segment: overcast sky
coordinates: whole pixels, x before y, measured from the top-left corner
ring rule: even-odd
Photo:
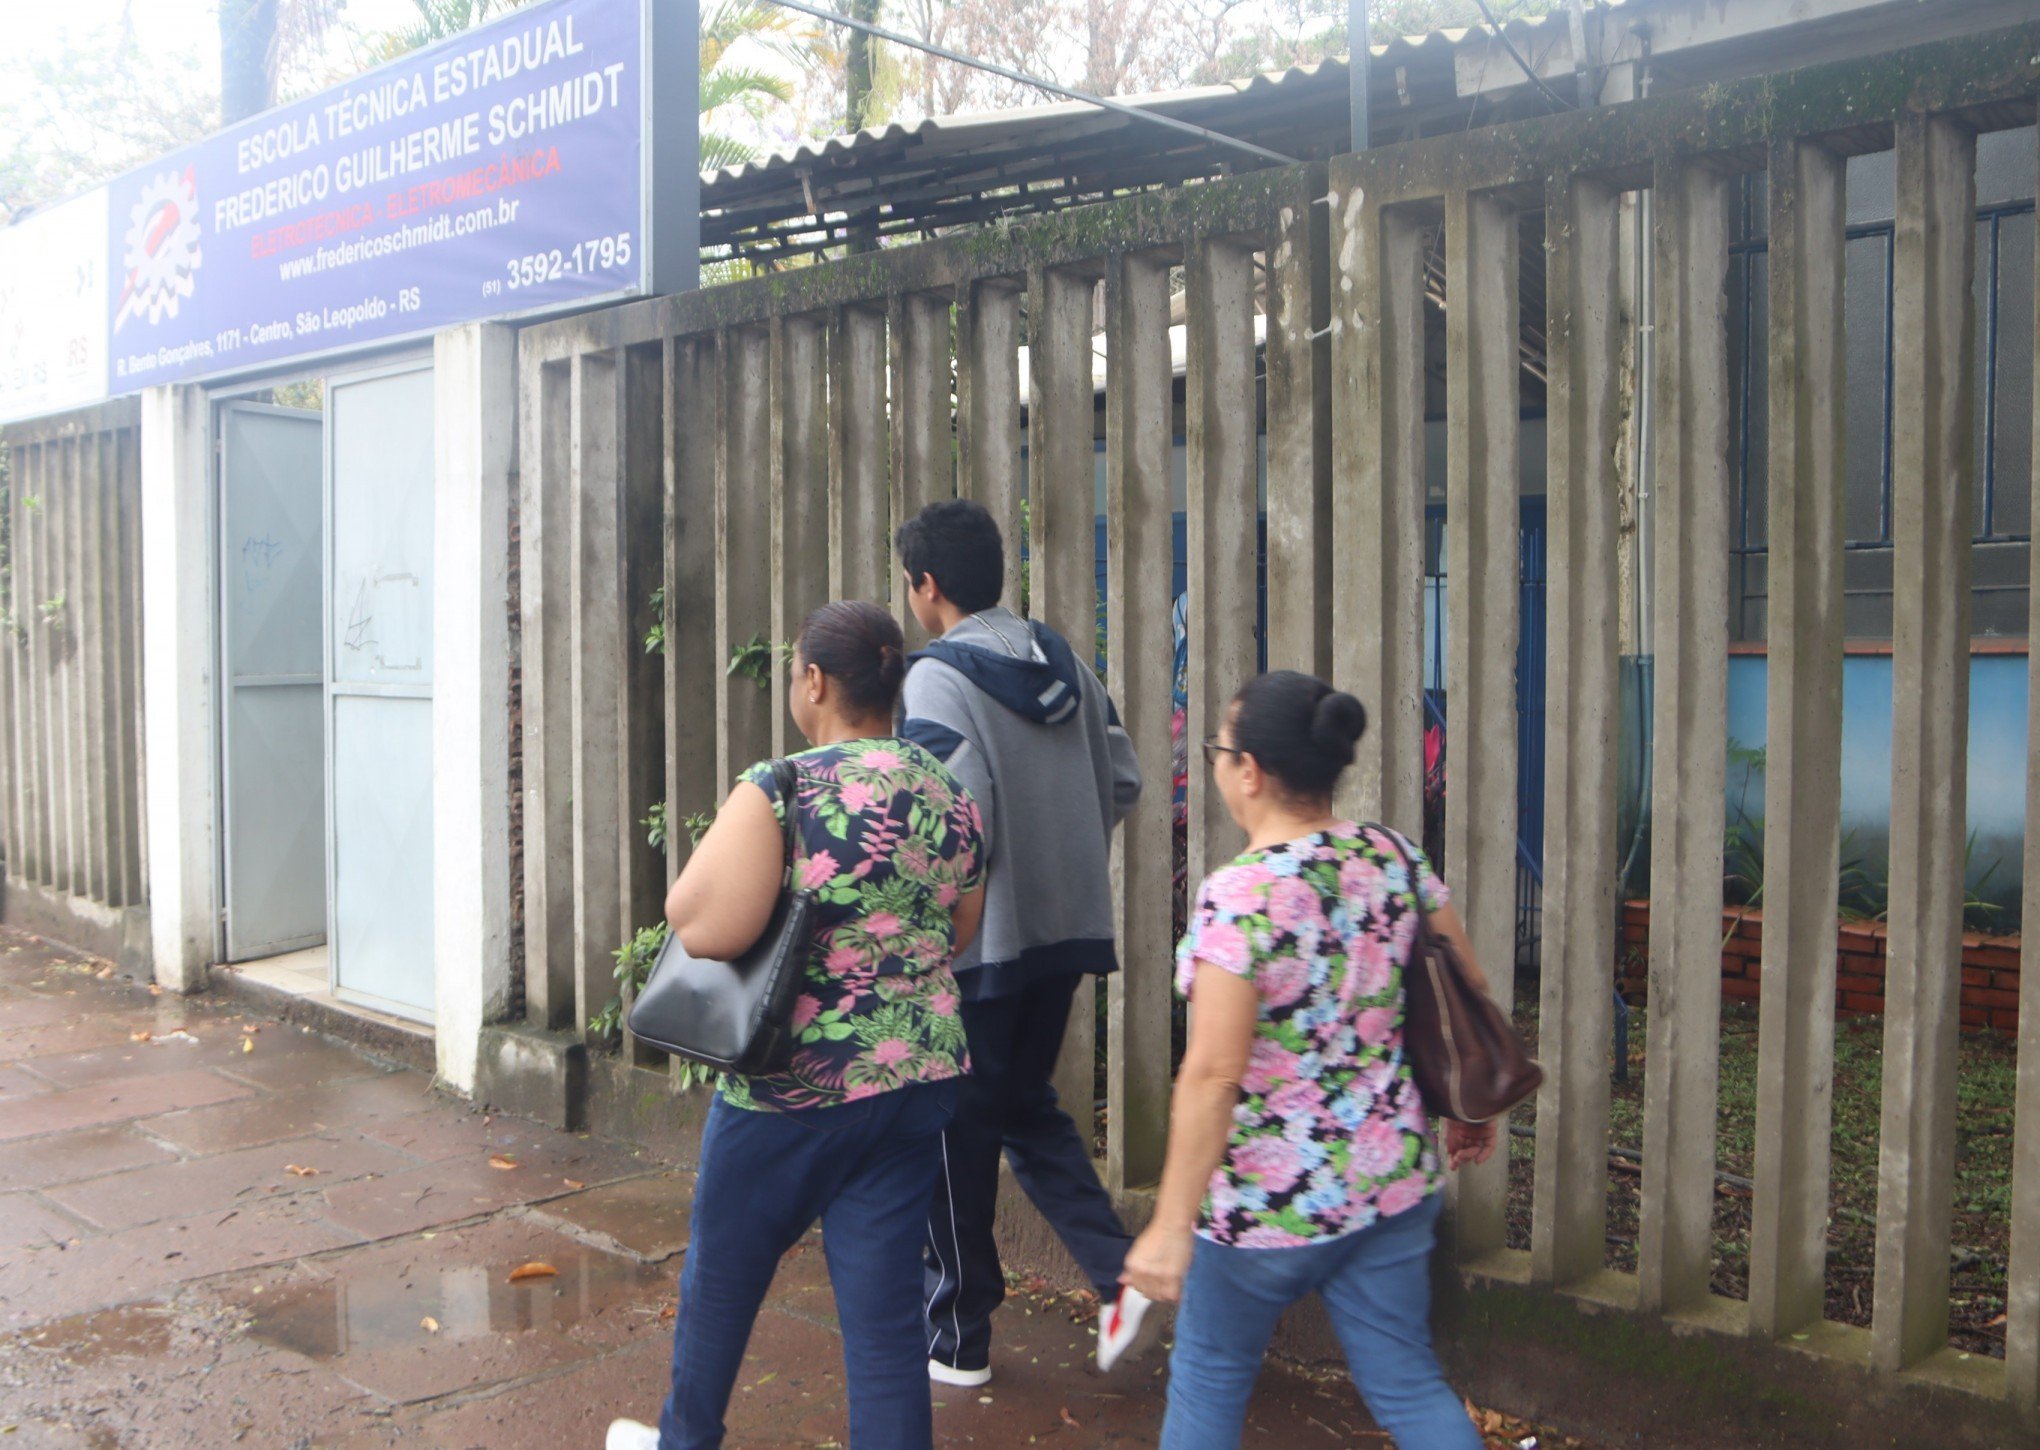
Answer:
[[[210,84],[216,86],[219,60],[215,0],[63,0],[59,3],[23,0],[9,6],[9,48],[25,57],[57,55],[69,44],[83,43],[129,17],[143,52],[199,61]],[[347,0],[341,27],[372,34],[416,21],[417,11],[411,0]]]

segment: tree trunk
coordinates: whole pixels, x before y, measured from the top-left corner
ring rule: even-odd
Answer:
[[[268,109],[274,101],[273,53],[277,31],[278,0],[218,0],[221,69],[222,124],[230,125]]]
[[[867,124],[873,88],[872,50],[874,37],[853,28],[849,33],[846,52],[846,89],[845,132],[853,134]],[[854,252],[875,250],[877,246],[876,213],[868,222],[851,222],[846,229],[847,251]],[[882,0],[849,0],[843,9],[852,18],[873,24],[877,23]]]
[[[849,32],[846,55],[846,94],[845,133],[855,133],[867,123],[867,113],[873,88],[872,50],[874,39],[867,33],[854,29]],[[844,10],[851,18],[872,24],[877,23],[881,0],[850,0]]]

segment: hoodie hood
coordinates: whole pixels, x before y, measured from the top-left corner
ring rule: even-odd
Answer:
[[[1013,712],[1035,723],[1062,725],[1079,718],[1082,695],[1077,671],[1082,668],[1062,636],[1037,621],[1025,625],[1042,659],[1014,657],[991,628],[974,615],[910,658],[935,658],[961,673],[979,690]]]

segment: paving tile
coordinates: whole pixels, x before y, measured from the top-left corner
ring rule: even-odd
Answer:
[[[76,1248],[32,1250],[0,1259],[0,1332],[27,1327],[211,1275],[294,1258],[357,1242],[353,1236],[311,1215],[302,1203],[283,1200],[237,1211],[149,1225],[85,1241]]]
[[[668,1295],[664,1274],[630,1259],[579,1243],[526,1219],[504,1218],[436,1236],[369,1245],[302,1273],[213,1286],[211,1291],[253,1340],[299,1354],[396,1403],[412,1403],[522,1378],[660,1334],[659,1311]],[[513,1269],[536,1260],[554,1267],[557,1275],[510,1282]]]
[[[0,1251],[14,1250],[23,1245],[48,1241],[65,1242],[88,1235],[91,1229],[33,1192],[0,1193]]]
[[[0,1030],[8,1031],[45,1026],[82,1014],[86,1009],[76,1004],[19,991],[0,991]]]
[[[129,1079],[48,1093],[10,1104],[0,1114],[0,1142],[144,1117],[249,1096],[255,1089],[211,1072],[193,1069],[139,1079]]]
[[[566,1193],[566,1179],[592,1184],[643,1170],[639,1161],[612,1145],[557,1135],[559,1142],[534,1141],[529,1123],[512,1142],[504,1144],[500,1156],[515,1155],[516,1166],[507,1170],[491,1167],[486,1156],[428,1163],[380,1179],[339,1186],[326,1194],[327,1218],[371,1240],[414,1232]]]
[[[600,1446],[612,1420],[623,1415],[655,1424],[671,1363],[671,1334],[648,1334],[639,1343],[578,1365],[565,1373],[442,1409],[425,1409],[412,1422],[413,1440],[396,1440],[395,1444],[427,1444],[465,1450],[465,1446]]]
[[[371,1120],[412,1115],[437,1101],[428,1076],[414,1071],[398,1071],[334,1082],[151,1118],[145,1131],[194,1154],[220,1153],[328,1130],[350,1129]]]
[[[413,1165],[393,1151],[349,1134],[336,1133],[281,1141],[233,1153],[148,1166],[47,1191],[52,1201],[101,1228],[115,1229],[260,1202],[373,1175],[400,1172]],[[292,1174],[292,1167],[317,1170],[311,1174]]]
[[[158,1038],[147,1025],[132,1030],[151,1032],[149,1039],[137,1042],[130,1031],[114,1044],[73,1052],[39,1054],[26,1062],[28,1070],[60,1087],[74,1087],[202,1069],[234,1069],[241,1054],[243,1034],[229,1025],[202,1023],[172,1029],[183,1035]]]
[[[10,1410],[52,1427],[67,1421],[88,1427],[93,1446],[216,1448],[232,1444],[279,1446],[314,1444],[353,1427],[368,1395],[331,1372],[296,1355],[234,1339],[166,1303],[131,1305],[53,1322],[0,1345],[0,1364],[8,1374]]]
[[[462,1104],[444,1103],[406,1117],[377,1122],[365,1128],[365,1135],[425,1161],[441,1161],[511,1151],[534,1141],[543,1130],[524,1120],[472,1111]]]
[[[54,1085],[50,1081],[22,1068],[10,1065],[0,1067],[0,1111],[4,1111],[9,1102],[51,1090]]]
[[[688,1244],[694,1177],[690,1172],[672,1172],[593,1188],[547,1203],[533,1212],[584,1231],[600,1235],[632,1255],[650,1261],[664,1260],[684,1250]]]
[[[173,1153],[130,1125],[115,1125],[61,1133],[12,1143],[0,1152],[0,1191],[57,1185],[137,1167],[173,1161]],[[0,1104],[0,1122],[5,1120],[7,1108]]]
[[[278,1090],[307,1087],[381,1074],[390,1070],[388,1066],[350,1047],[338,1044],[289,1024],[275,1023],[249,1037],[254,1050],[237,1057],[223,1069],[260,1086]]]

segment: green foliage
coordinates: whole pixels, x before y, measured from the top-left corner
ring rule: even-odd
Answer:
[[[790,659],[792,650],[791,643],[769,641],[761,634],[756,634],[749,641],[733,646],[726,672],[729,677],[750,679],[761,687],[769,690],[772,672],[776,665]]]
[[[689,834],[690,846],[698,846],[715,819],[716,812],[712,809],[707,811],[692,813],[683,818],[682,824]]]
[[[590,1031],[606,1038],[618,1031],[622,1025],[625,996],[633,997],[645,984],[669,933],[664,922],[639,929],[630,942],[612,952],[615,962],[613,976],[622,990],[589,1023]]]
[[[46,623],[54,623],[66,608],[67,602],[66,594],[60,593],[38,606],[39,612]]]
[[[646,829],[648,846],[656,850],[663,850],[668,840],[668,805],[662,801],[654,804],[639,823]]]
[[[653,592],[647,603],[654,616],[654,621],[644,636],[643,645],[645,652],[663,654],[665,650],[665,590],[662,586]]]
[[[34,494],[24,494],[22,501],[24,510],[31,515],[40,515],[43,510],[43,501],[40,495]]]

